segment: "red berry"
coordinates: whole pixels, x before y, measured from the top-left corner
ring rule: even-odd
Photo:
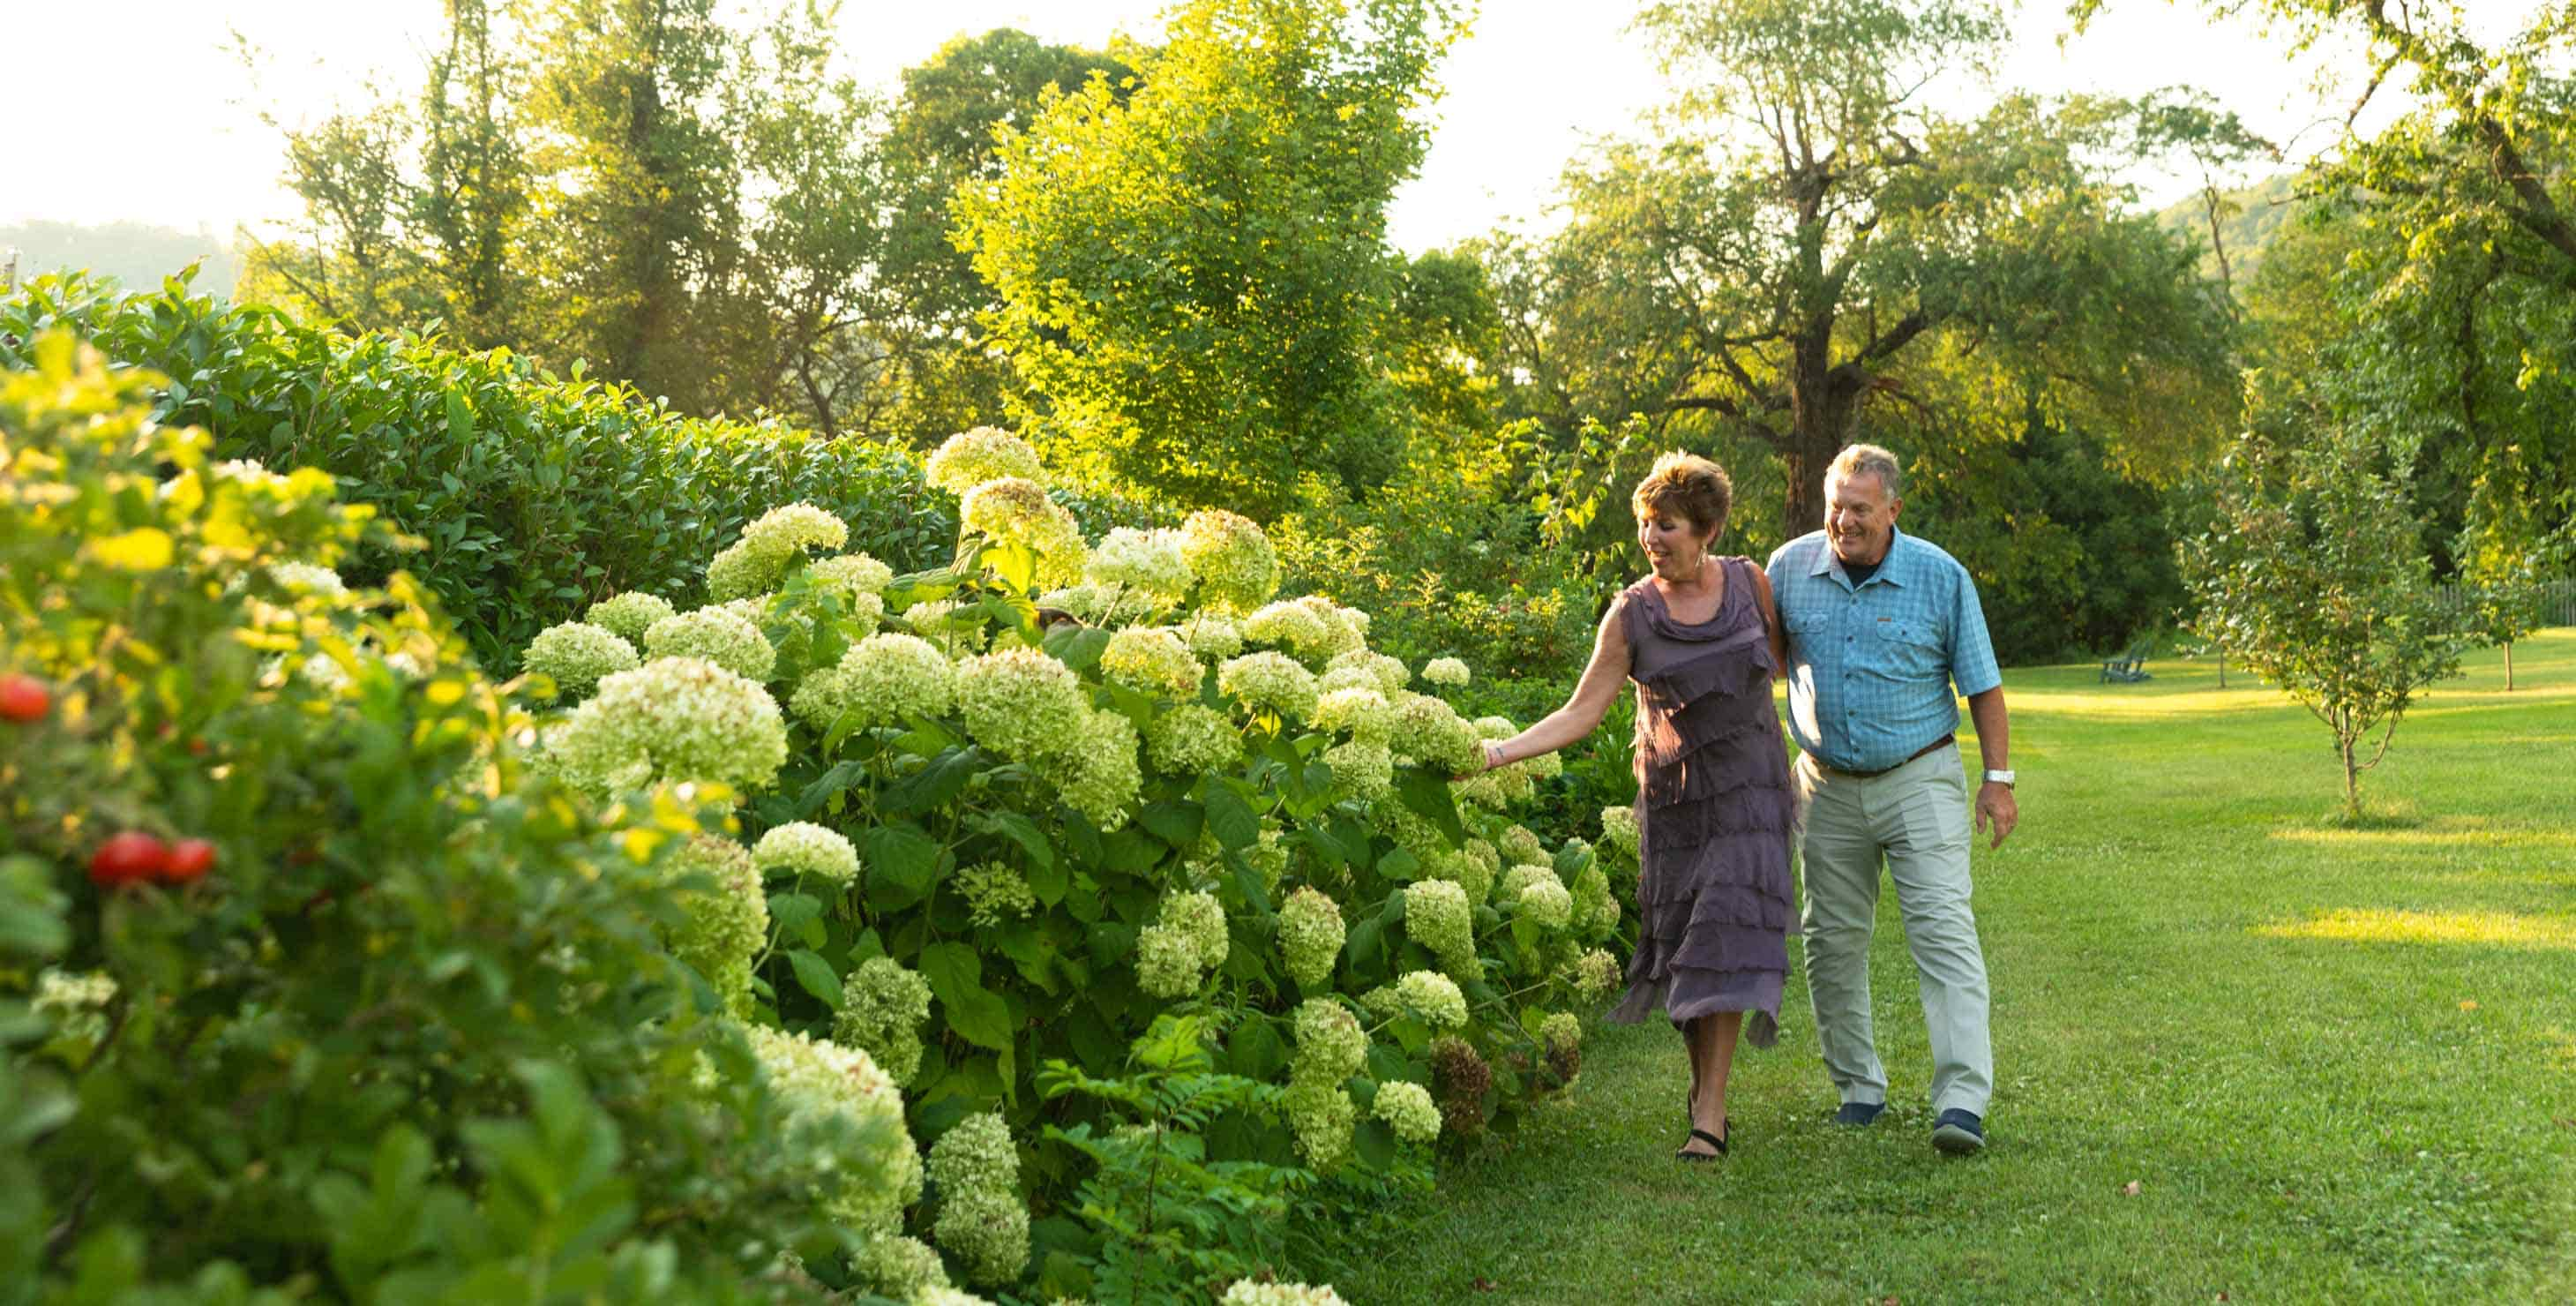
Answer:
[[[44,719],[50,708],[50,692],[43,682],[19,672],[0,676],[0,717],[15,723],[29,723]]]
[[[170,883],[189,883],[201,878],[217,862],[217,851],[215,845],[205,839],[189,838],[177,841],[170,846],[165,867],[160,878]]]
[[[171,850],[157,838],[144,832],[128,831],[113,836],[103,843],[90,860],[89,875],[93,882],[105,888],[140,882],[167,874]]]

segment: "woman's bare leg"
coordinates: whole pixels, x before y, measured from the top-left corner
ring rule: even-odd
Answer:
[[[1732,1059],[1741,1030],[1742,1012],[1721,1012],[1699,1017],[1686,1024],[1685,1035],[1693,1078],[1692,1116],[1694,1128],[1722,1138],[1726,1136],[1726,1097]],[[1682,1150],[1692,1154],[1714,1154],[1716,1149],[1701,1139],[1692,1138]]]

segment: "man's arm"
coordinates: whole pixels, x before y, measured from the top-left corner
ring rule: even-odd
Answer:
[[[2009,770],[2009,725],[2003,690],[1999,685],[1968,697],[1970,712],[1977,733],[1984,770]],[[1997,782],[1982,782],[1975,798],[1975,824],[1979,831],[1992,830],[1992,848],[1999,848],[2017,823],[2017,804],[2012,786]]]

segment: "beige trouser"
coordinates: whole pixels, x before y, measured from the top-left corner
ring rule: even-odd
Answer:
[[[1988,981],[1970,901],[1970,810],[1958,749],[1952,744],[1873,778],[1825,773],[1805,754],[1792,770],[1802,815],[1805,965],[1823,1058],[1843,1102],[1884,1103],[1889,1085],[1874,1043],[1869,982],[1869,956],[1883,861],[1896,890],[1906,936],[1917,971],[1934,1067],[1930,1098],[1935,1112],[1958,1107],[1984,1116],[1992,1088]]]

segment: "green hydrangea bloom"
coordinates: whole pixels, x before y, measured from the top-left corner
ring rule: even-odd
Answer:
[[[832,1218],[853,1230],[875,1238],[900,1234],[903,1208],[919,1198],[922,1175],[920,1157],[906,1128],[902,1098],[891,1080],[866,1053],[792,1033],[749,1024],[742,1029],[771,1088],[791,1122],[804,1123],[841,1115],[856,1124],[856,1154],[835,1158],[823,1169],[834,1186],[826,1195],[825,1209]]]
[[[863,552],[826,557],[809,564],[809,574],[817,585],[834,590],[848,600],[880,595],[891,584],[894,574],[890,566]]]
[[[1287,971],[1303,991],[1318,991],[1331,979],[1345,941],[1346,929],[1339,907],[1331,898],[1311,887],[1301,887],[1291,894],[1279,911],[1277,931]]]
[[[999,862],[986,862],[959,870],[953,882],[968,906],[970,923],[979,928],[989,928],[1009,919],[1023,918],[1036,909],[1037,901],[1024,872]]]
[[[1220,1300],[1219,1306],[1348,1306],[1345,1301],[1330,1285],[1309,1285],[1301,1283],[1259,1282],[1247,1278],[1235,1281]]]
[[[1184,776],[1236,769],[1243,758],[1242,734],[1225,714],[1194,702],[1173,707],[1157,715],[1148,727],[1146,738],[1149,759],[1155,770],[1165,775]]]
[[[932,1232],[934,1241],[957,1261],[966,1280],[981,1286],[1007,1285],[1019,1279],[1029,1257],[1029,1219],[1027,1209],[1012,1192],[975,1188],[953,1193],[943,1192]]]
[[[981,649],[988,637],[980,609],[963,607],[955,601],[942,599],[916,603],[904,611],[902,618],[907,625],[951,656],[960,656]]]
[[[909,1301],[928,1290],[949,1288],[950,1282],[938,1252],[917,1238],[881,1234],[869,1240],[864,1250],[852,1261],[852,1269],[861,1282],[881,1296],[898,1301]]]
[[[1338,605],[1320,595],[1307,595],[1293,601],[1315,616],[1322,632],[1321,642],[1313,650],[1315,655],[1329,659],[1356,654],[1365,651],[1365,634],[1370,619],[1364,611]],[[1393,688],[1402,688],[1399,681]]]
[[[708,607],[660,620],[645,632],[645,652],[650,658],[700,658],[753,681],[765,681],[776,666],[776,653],[756,624],[721,607]]]
[[[1572,922],[1573,898],[1550,866],[1525,865],[1514,868],[1505,875],[1503,890],[1505,901],[1514,903],[1533,921],[1550,930],[1566,929]]]
[[[1279,568],[1275,552],[1258,525],[1237,514],[1219,509],[1204,509],[1193,513],[1182,526],[1182,555],[1197,578],[1200,597],[1205,604],[1234,611],[1248,611],[1268,601],[1277,589]]]
[[[1289,854],[1281,830],[1274,826],[1265,825],[1260,829],[1256,842],[1237,854],[1262,878],[1266,893],[1275,891],[1286,870]]]
[[[1282,649],[1304,661],[1326,657],[1335,637],[1324,620],[1310,607],[1294,601],[1280,601],[1268,604],[1248,614],[1240,623],[1244,638],[1254,643]]]
[[[1222,965],[1230,952],[1230,933],[1224,909],[1213,893],[1198,891],[1167,893],[1160,906],[1159,921],[1181,931],[1191,944],[1197,966],[1203,970],[1212,970]]]
[[[645,631],[655,622],[675,614],[676,610],[667,600],[649,593],[626,592],[594,604],[585,613],[585,620],[617,635],[631,645],[640,645]]]
[[[1370,651],[1363,648],[1338,654],[1327,665],[1327,674],[1345,670],[1355,670],[1368,675],[1371,684],[1383,696],[1391,700],[1394,696],[1404,693],[1410,676],[1401,659]]]
[[[72,973],[49,967],[39,975],[36,991],[29,1004],[30,1014],[54,1027],[54,1038],[76,1052],[84,1061],[103,1042],[110,1028],[103,1011],[119,991],[115,979],[103,972]]]
[[[998,1113],[988,1112],[969,1116],[951,1128],[932,1146],[928,1158],[928,1179],[944,1194],[978,1188],[1007,1192],[1015,1191],[1018,1180],[1018,1156],[1006,1123]]]
[[[1314,675],[1295,660],[1273,650],[1240,655],[1219,665],[1218,682],[1220,691],[1251,710],[1273,712],[1291,722],[1303,722],[1313,715],[1317,701]]]
[[[706,588],[711,602],[722,603],[764,593],[775,588],[792,560],[792,555],[764,554],[752,548],[748,541],[741,541],[722,550],[709,560],[705,573]]]
[[[762,878],[750,854],[730,840],[702,834],[690,836],[670,866],[672,877],[699,876],[713,878],[714,888],[686,891],[678,899],[687,921],[669,941],[673,954],[699,972],[736,1016],[748,1015],[751,1001],[751,961],[766,946],[770,921]]]
[[[1481,974],[1474,943],[1472,906],[1461,884],[1439,879],[1420,879],[1406,886],[1404,891],[1405,907],[1404,927],[1408,935],[1438,956],[1444,969],[1455,975],[1475,976]]]
[[[1482,736],[1447,703],[1435,696],[1406,692],[1391,699],[1399,723],[1393,740],[1401,760],[1423,763],[1450,774],[1470,774],[1483,769]]]
[[[1437,1138],[1441,1124],[1441,1114],[1426,1087],[1399,1080],[1380,1084],[1372,1104],[1372,1114],[1389,1124],[1400,1139],[1415,1143],[1429,1143]]]
[[[578,697],[591,691],[604,676],[635,668],[641,662],[633,646],[610,630],[584,622],[567,622],[545,629],[530,644],[521,659],[525,670],[550,676],[564,695]]]
[[[796,875],[809,874],[833,884],[847,885],[855,881],[860,867],[859,854],[849,839],[835,830],[811,822],[791,822],[774,827],[764,833],[751,852],[754,862],[764,874]]]
[[[1060,756],[1068,742],[1084,737],[1091,710],[1074,671],[1040,650],[1018,648],[978,656],[959,665],[958,700],[965,722],[977,743],[1005,758],[1023,761],[1040,761]]]
[[[1582,1041],[1581,1021],[1572,1013],[1558,1012],[1547,1015],[1542,1022],[1540,1032],[1541,1040],[1550,1052],[1579,1049]]]
[[[1015,435],[995,427],[981,426],[949,436],[923,465],[927,484],[961,497],[983,482],[1008,477],[1037,481],[1044,479],[1040,459],[1032,447]]]
[[[1639,855],[1639,830],[1634,808],[1625,806],[1603,808],[1600,816],[1604,844],[1618,851],[1633,862]]]
[[[545,746],[554,769],[570,785],[602,796],[660,781],[721,783],[751,792],[768,786],[786,758],[785,728],[775,701],[758,684],[705,660],[669,657],[603,678],[596,694],[547,737]]]
[[[1161,628],[1131,627],[1113,633],[1099,659],[1102,674],[1113,682],[1143,691],[1158,692],[1186,701],[1193,701],[1198,697],[1205,670],[1178,634]]]
[[[1372,686],[1336,688],[1320,692],[1312,723],[1319,730],[1344,732],[1354,738],[1383,744],[1392,737],[1396,716],[1382,693]]]
[[[828,511],[808,503],[794,503],[770,510],[744,528],[739,543],[754,554],[789,559],[815,548],[838,549],[848,541],[847,525]]]
[[[1330,1172],[1347,1155],[1356,1112],[1348,1093],[1336,1085],[1314,1080],[1298,1080],[1287,1089],[1283,1101],[1299,1151],[1309,1168],[1318,1172]]]
[[[1564,977],[1577,996],[1587,1001],[1597,1001],[1606,997],[1618,988],[1623,978],[1619,965],[1614,957],[1605,950],[1594,948],[1579,955],[1570,966]]]
[[[1122,527],[1111,530],[1091,551],[1084,568],[1084,578],[1100,585],[1147,596],[1155,606],[1175,606],[1189,591],[1196,580],[1183,551],[1180,531],[1167,529],[1144,530]]]
[[[1442,657],[1433,659],[1426,663],[1421,672],[1422,679],[1429,684],[1449,688],[1466,687],[1471,681],[1471,672],[1462,660],[1454,657]]]
[[[1393,792],[1394,759],[1388,743],[1374,739],[1357,738],[1326,748],[1322,759],[1332,771],[1332,791],[1336,796],[1357,798],[1371,804],[1387,797]]]
[[[980,483],[964,493],[960,515],[964,527],[998,542],[1018,545],[1045,559],[1054,559],[1071,570],[1065,581],[1077,580],[1089,551],[1071,514],[1051,498],[1034,480],[1005,476]]]
[[[333,568],[309,563],[282,561],[267,565],[268,577],[279,586],[293,593],[315,595],[327,598],[346,597],[348,589],[342,577]]]
[[[1241,652],[1245,640],[1238,624],[1224,616],[1206,610],[1193,614],[1177,631],[1195,654],[1203,659],[1220,660],[1233,657]]]
[[[1507,863],[1514,866],[1527,865],[1553,866],[1553,861],[1538,836],[1524,826],[1516,824],[1507,828],[1498,838],[1498,849]]]
[[[872,635],[849,648],[834,665],[809,674],[790,702],[797,714],[819,728],[829,728],[848,712],[854,728],[894,725],[945,716],[955,701],[957,672],[945,655],[933,644],[915,635],[888,632]]]
[[[924,978],[885,956],[863,961],[844,981],[844,1003],[836,1018],[833,1037],[838,1043],[866,1051],[896,1084],[908,1084],[917,1072],[924,1051],[918,1033],[928,1017],[932,994]]]
[[[1071,744],[1070,754],[1060,759],[1055,777],[1061,799],[1106,833],[1125,828],[1143,785],[1138,759],[1139,741],[1131,720],[1116,711],[1087,712]]]
[[[1464,996],[1456,983],[1447,976],[1431,971],[1412,971],[1401,977],[1394,986],[1395,996],[1402,1006],[1418,1016],[1435,1029],[1459,1028],[1467,1024],[1468,1012]]]
[[[1150,996],[1167,999],[1179,998],[1195,992],[1201,979],[1197,946],[1188,934],[1171,925],[1156,923],[1139,930],[1136,947],[1136,960],[1139,989]]]
[[[1354,1014],[1334,999],[1319,997],[1306,1000],[1296,1010],[1293,1022],[1295,1054],[1292,1064],[1292,1079],[1338,1085],[1363,1068],[1371,1042]]]

